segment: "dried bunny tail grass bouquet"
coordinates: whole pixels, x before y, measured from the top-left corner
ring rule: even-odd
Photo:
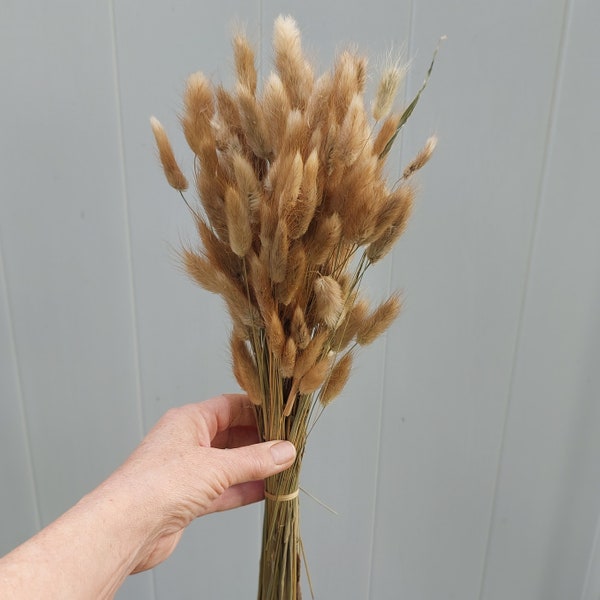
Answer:
[[[267,480],[259,591],[259,600],[299,599],[301,541],[298,524],[299,473],[308,433],[320,411],[340,393],[348,379],[356,346],[369,344],[388,328],[400,311],[400,299],[396,293],[374,308],[359,294],[359,285],[367,267],[385,257],[406,226],[415,196],[409,177],[429,160],[437,141],[431,137],[394,187],[385,181],[384,165],[395,138],[411,114],[427,82],[434,61],[420,90],[404,112],[390,112],[405,71],[395,63],[384,69],[372,106],[372,119],[366,110],[363,95],[367,74],[367,59],[347,50],[339,55],[332,70],[316,77],[301,48],[300,34],[293,18],[280,16],[275,22],[273,39],[275,70],[258,91],[254,51],[243,33],[233,38],[237,84],[233,92],[212,84],[201,72],[189,76],[185,92],[182,124],[187,142],[195,155],[195,186],[202,208],[192,209],[201,243],[197,248],[185,248],[181,253],[187,273],[202,287],[223,297],[232,319],[231,349],[234,375],[255,406],[259,430],[264,440],[287,439],[297,447],[298,457],[292,468]],[[150,119],[166,178],[171,186],[182,193],[188,186],[162,125],[154,118]]]

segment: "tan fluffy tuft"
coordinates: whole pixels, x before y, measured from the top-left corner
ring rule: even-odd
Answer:
[[[175,189],[179,191],[185,191],[188,187],[188,182],[186,178],[183,174],[176,160],[170,143],[166,133],[162,125],[155,117],[151,117],[150,122],[159,153],[160,160],[162,165],[165,176],[169,184]]]
[[[280,366],[280,370],[283,377],[290,378],[293,376],[296,357],[297,351],[297,347],[293,337],[289,337],[286,341],[283,351]]]
[[[276,296],[283,306],[287,306],[291,304],[297,299],[298,295],[301,291],[301,287],[306,278],[306,255],[303,244],[298,240],[291,242],[287,258],[286,274],[282,282],[276,284]]]
[[[318,319],[323,321],[328,327],[333,328],[337,324],[343,309],[344,304],[341,286],[333,277],[327,276],[323,276],[316,279],[314,283],[315,307],[315,313]]]
[[[268,343],[272,355],[278,359],[280,359],[282,355],[286,341],[284,330],[279,316],[276,311],[272,311],[268,318],[265,322],[265,326]]]
[[[250,249],[252,242],[252,233],[250,225],[250,217],[249,204],[246,198],[241,197],[237,189],[230,186],[225,190],[225,211],[227,224],[229,235],[229,243],[234,253],[240,257],[244,257]]]
[[[262,401],[262,396],[260,382],[255,362],[251,355],[246,342],[233,334],[231,337],[231,349],[233,364],[233,373],[239,385],[245,390],[253,404],[260,405]]]
[[[331,361],[329,357],[327,357],[316,363],[299,381],[299,392],[302,394],[308,394],[317,390],[325,381],[331,367]]]
[[[314,335],[304,350],[300,353],[297,356],[294,372],[294,378],[300,380],[316,363],[319,359],[325,344],[329,336],[329,332],[325,329],[321,329]]]
[[[366,251],[366,255],[370,262],[374,263],[382,259],[392,248],[394,244],[403,232],[405,228],[412,211],[412,197],[410,197],[408,202],[403,205],[402,209],[390,226],[383,230],[379,237],[369,244]]]
[[[347,347],[350,342],[355,336],[366,320],[369,312],[369,302],[362,298],[355,301],[351,308],[347,312],[345,317],[336,330],[331,343],[332,349],[337,352],[341,351]]]
[[[388,64],[384,69],[378,85],[376,94],[372,109],[373,116],[376,121],[386,117],[391,110],[399,88],[405,78],[407,70],[406,66],[401,66],[397,60],[394,64]]]
[[[273,45],[275,56],[275,64],[293,107],[304,107],[313,85],[313,70],[304,57],[302,51],[300,33],[294,19],[289,16],[279,16],[274,23]]]
[[[352,99],[339,131],[337,144],[335,148],[336,155],[341,163],[346,167],[350,167],[357,159],[361,151],[365,148],[370,133],[367,128],[366,118],[361,94],[355,94]]]
[[[310,341],[310,334],[307,327],[302,308],[298,304],[294,310],[291,323],[291,334],[298,349],[303,350],[306,348]]]
[[[270,276],[273,282],[280,283],[285,279],[287,268],[289,245],[289,239],[286,226],[284,222],[280,222],[275,233],[270,253]]]
[[[262,109],[254,96],[246,86],[239,85],[237,91],[237,96],[240,110],[241,126],[246,139],[253,153],[258,157],[268,159],[272,154],[271,137],[269,127]]]
[[[291,110],[291,106],[289,98],[280,77],[275,73],[271,73],[265,85],[263,96],[263,110],[272,132],[272,144],[275,151],[279,152],[286,129],[288,116]]]
[[[310,264],[317,266],[323,264],[332,254],[340,242],[342,227],[341,220],[337,212],[320,219],[316,225],[313,233],[306,242],[307,258]]]
[[[234,152],[232,161],[234,174],[241,198],[248,204],[251,224],[260,220],[260,203],[262,191],[261,185],[251,164],[243,155],[238,152]]]
[[[437,145],[437,136],[431,136],[426,142],[425,146],[419,151],[417,155],[405,169],[402,176],[406,179],[415,172],[423,167],[430,159]]]
[[[203,73],[199,72],[193,74],[188,78],[184,95],[184,113],[182,119],[184,134],[189,145],[196,155],[200,156],[205,153],[206,147],[214,145],[214,133],[211,126],[211,121],[214,114],[214,104],[212,88],[210,82]]]
[[[223,293],[221,278],[219,278],[219,271],[215,269],[208,259],[201,255],[185,247],[182,251],[183,264],[186,271],[191,278],[202,287],[207,290],[214,293]]]
[[[361,345],[367,345],[371,343],[389,327],[399,314],[401,309],[401,300],[398,294],[394,294],[389,298],[378,306],[365,320],[357,333],[356,338],[357,342]]]
[[[406,184],[399,187],[385,197],[379,208],[376,220],[374,235],[374,239],[378,238],[391,226],[400,220],[404,219],[406,214],[410,211],[414,197],[414,192],[413,188]]]
[[[327,406],[337,397],[347,383],[351,371],[353,360],[353,354],[349,351],[336,363],[321,390],[319,398],[322,405]]]
[[[236,70],[239,82],[249,90],[254,95],[256,91],[257,79],[254,51],[245,34],[240,32],[234,36],[233,41],[234,57]]]
[[[282,210],[289,234],[290,239],[298,239],[305,234],[315,213],[317,196],[317,181],[318,159],[316,150],[313,150],[307,161],[303,171],[297,196],[289,200]]]
[[[377,134],[373,143],[373,152],[378,158],[383,156],[384,152],[396,134],[401,118],[401,114],[397,113],[388,116],[382,124]]]

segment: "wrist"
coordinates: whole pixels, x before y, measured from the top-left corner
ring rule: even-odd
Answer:
[[[120,560],[120,564],[129,574],[137,564],[139,556],[143,554],[145,548],[150,545],[160,535],[161,525],[159,514],[152,505],[149,495],[139,483],[129,482],[117,474],[113,475],[80,501],[73,509],[80,509],[85,513],[93,513],[105,528],[104,535],[109,538]]]
[[[103,484],[80,500],[75,506],[0,561],[0,582],[8,597],[18,600],[31,600],[51,597],[72,600],[92,598],[103,599],[112,598],[124,580],[132,571],[139,561],[147,534],[145,522],[125,494],[119,494],[117,490]]]

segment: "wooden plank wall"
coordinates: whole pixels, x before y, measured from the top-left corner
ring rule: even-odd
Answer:
[[[0,3],[0,467],[0,555],[61,513],[114,469],[167,408],[236,388],[229,370],[226,315],[219,301],[190,284],[177,265],[177,248],[195,235],[184,204],[164,183],[156,158],[147,118],[155,113],[166,126],[187,172],[193,169],[177,119],[185,77],[197,69],[226,84],[232,83],[231,26],[241,21],[258,47],[263,75],[271,68],[270,42],[272,22],[279,13],[293,14],[303,31],[305,48],[320,70],[327,68],[340,48],[352,43],[370,56],[374,71],[390,47],[405,51],[413,63],[403,98],[417,91],[439,36],[447,34],[430,84],[392,159],[391,178],[433,131],[441,138],[436,156],[419,178],[421,193],[411,226],[390,260],[369,275],[367,285],[374,300],[397,288],[404,290],[406,310],[389,334],[362,353],[346,394],[324,414],[310,441],[302,487],[336,509],[337,517],[303,495],[303,529],[316,598],[514,600],[592,600],[600,596],[600,203],[594,181],[600,138],[597,26],[600,4],[591,0],[540,0],[485,3],[474,0],[374,0],[368,3],[254,0],[144,2],[140,0],[48,3],[35,0]],[[254,598],[260,533],[260,506],[200,519],[190,527],[173,557],[152,572],[130,578],[116,597],[123,599]]]

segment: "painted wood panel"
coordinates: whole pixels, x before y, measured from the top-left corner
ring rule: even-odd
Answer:
[[[0,7],[0,61],[4,88],[0,98],[0,253],[0,553],[36,529],[35,490],[38,494],[41,523],[48,522],[109,473],[167,408],[236,388],[229,367],[226,314],[218,300],[190,283],[177,267],[177,248],[195,235],[184,203],[166,186],[156,159],[147,118],[154,113],[165,124],[188,174],[193,168],[177,119],[186,75],[200,69],[218,81],[231,82],[230,26],[239,18],[261,49],[263,72],[270,68],[271,25],[277,13],[293,13],[304,33],[305,47],[321,69],[347,41],[375,58],[405,42],[414,64],[407,91],[417,90],[439,35],[448,34],[429,86],[400,143],[406,160],[433,130],[440,135],[438,152],[420,180],[421,195],[412,224],[387,267],[373,272],[366,285],[377,299],[391,287],[405,290],[406,310],[388,336],[360,354],[349,389],[323,416],[310,440],[302,486],[338,511],[337,517],[302,495],[304,537],[317,598],[517,600],[593,599],[600,595],[599,529],[598,342],[598,210],[592,177],[600,134],[596,109],[600,93],[594,74],[599,56],[593,30],[600,16],[593,0],[572,0],[572,13],[565,13],[566,0],[500,3],[377,0],[368,4],[229,0],[211,4],[180,0],[167,3],[103,1],[84,3],[3,2]],[[255,595],[261,510],[256,506],[194,522],[171,559],[150,574],[131,577],[117,598],[246,598]]]
[[[3,91],[0,97],[0,128],[11,145],[2,143],[0,227],[17,354],[22,380],[22,393],[29,432],[42,524],[49,522],[97,484],[123,460],[139,439],[141,430],[137,406],[135,353],[127,222],[123,195],[110,14],[107,2],[81,3],[3,3],[0,25],[0,53],[3,57]],[[137,580],[135,597],[148,597],[150,579],[146,576]]]
[[[440,136],[438,151],[421,180],[423,192],[410,228],[394,254],[393,285],[406,289],[406,308],[397,332],[388,339],[373,565],[370,597],[380,599],[409,598],[478,598],[512,365],[546,137],[563,14],[563,2],[454,3],[420,0],[415,5],[412,54],[416,56],[411,79],[413,90],[419,85],[433,43],[441,33],[448,36],[429,87],[406,133],[406,148],[413,154],[430,128]]]
[[[564,56],[559,69],[555,106],[527,290],[496,499],[483,598],[489,600],[504,598],[558,600],[581,597],[600,507],[600,376],[598,370],[600,361],[600,206],[595,188],[600,126],[597,110],[600,99],[600,82],[592,75],[597,69],[598,52],[593,41],[595,25],[600,20],[600,5],[582,0],[573,0],[565,33]],[[598,588],[588,591],[588,597],[598,597]]]
[[[0,557],[36,532],[39,527],[39,518],[37,510],[33,475],[23,411],[18,368],[11,325],[9,304],[2,257],[0,248]]]
[[[595,531],[594,542],[587,563],[586,575],[583,584],[583,590],[581,596],[581,600],[596,600],[600,595],[600,520],[597,520]]]

